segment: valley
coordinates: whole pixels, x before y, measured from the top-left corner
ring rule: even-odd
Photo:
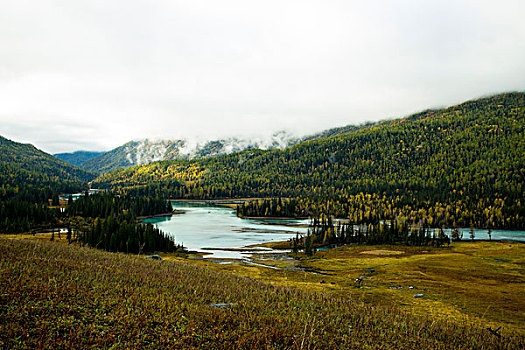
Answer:
[[[45,1],[2,1],[0,24],[0,350],[173,350],[525,350],[525,0],[373,1]]]
[[[435,348],[478,348],[515,349],[524,347],[523,309],[525,238],[525,93],[506,93],[392,120],[327,130],[297,143],[259,149],[255,146],[236,150],[216,143],[205,156],[165,159],[169,145],[141,142],[134,145],[154,158],[136,157],[129,163],[121,163],[122,156],[105,158],[92,173],[58,159],[34,147],[0,138],[0,185],[0,347],[5,348],[260,348]],[[83,164],[102,158],[106,153],[86,160]]]

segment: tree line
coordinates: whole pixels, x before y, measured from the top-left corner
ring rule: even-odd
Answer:
[[[237,215],[241,217],[314,217],[322,215],[347,219],[356,224],[376,224],[383,221],[395,220],[411,226],[425,226],[437,228],[470,227],[495,228],[515,228],[520,226],[519,215],[508,213],[503,200],[486,198],[479,201],[473,212],[466,203],[460,200],[449,204],[429,201],[418,204],[403,200],[402,196],[390,197],[384,195],[359,193],[345,198],[332,200],[314,200],[310,198],[300,198],[284,199],[280,198],[252,200],[237,206]]]
[[[141,253],[160,251],[167,252],[181,252],[185,250],[183,246],[175,243],[173,238],[149,223],[140,223],[137,218],[144,216],[171,213],[173,209],[170,202],[160,197],[151,198],[140,196],[117,196],[111,193],[93,194],[86,194],[73,201],[71,196],[64,211],[57,208],[51,208],[46,204],[32,203],[15,197],[0,202],[0,233],[12,233],[31,232],[37,229],[68,227],[68,240],[100,249],[114,252]]]
[[[84,244],[97,248],[113,252],[140,253],[161,251],[164,252],[180,252],[184,251],[184,247],[179,244],[175,244],[174,240],[165,233],[149,223],[138,223],[135,221],[130,221],[117,217],[109,216],[105,218],[96,217],[90,228],[79,236],[79,241]]]
[[[170,202],[160,197],[151,198],[135,196],[117,196],[111,193],[103,193],[90,195],[86,194],[74,201],[70,199],[66,212],[69,217],[79,216],[85,218],[91,219],[88,228],[84,228],[77,238],[81,243],[97,248],[115,252],[139,253],[160,251],[169,252],[184,251],[182,245],[175,244],[173,238],[149,223],[141,223],[137,221],[138,217],[151,215],[171,213],[173,210]]]
[[[109,217],[120,218],[127,220],[134,220],[138,217],[155,215],[169,213],[173,213],[172,203],[161,197],[129,196],[131,195],[121,196],[117,196],[110,193],[98,193],[90,195],[86,194],[74,201],[69,199],[66,213],[71,216],[75,216],[107,218]]]
[[[317,247],[329,245],[348,244],[365,244],[369,245],[388,244],[392,245],[399,244],[411,246],[430,246],[439,247],[450,242],[450,238],[445,234],[443,229],[432,229],[427,226],[419,226],[411,227],[405,223],[404,224],[394,220],[387,222],[381,222],[365,224],[356,224],[352,222],[343,222],[339,221],[335,222],[332,217],[321,216],[313,219],[306,234],[301,237],[297,236],[291,240],[293,253],[303,249],[306,255],[311,256]]]

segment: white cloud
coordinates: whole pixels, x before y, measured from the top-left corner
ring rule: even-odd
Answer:
[[[381,1],[367,2],[345,1],[154,1],[51,1],[3,0],[0,19],[0,135],[31,143],[51,152],[85,149],[109,149],[132,139],[151,137],[218,137],[240,134],[258,135],[284,129],[305,133],[341,125],[402,115],[435,106],[448,105],[495,92],[525,89],[525,23],[520,17],[525,11],[523,1],[504,0],[496,3],[484,1]]]

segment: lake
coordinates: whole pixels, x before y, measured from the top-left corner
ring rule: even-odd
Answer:
[[[172,201],[172,206],[177,210],[184,211],[184,214],[178,214],[168,217],[157,217],[143,220],[154,224],[163,231],[173,236],[178,244],[183,244],[187,249],[210,253],[205,257],[218,258],[230,258],[241,259],[248,258],[252,251],[230,251],[224,249],[241,249],[246,246],[273,241],[283,241],[295,237],[296,233],[303,234],[307,232],[307,227],[299,227],[299,225],[308,225],[310,221],[306,220],[245,219],[238,218],[234,210],[227,207],[205,205],[197,203]],[[492,240],[511,240],[525,242],[525,231],[492,230]],[[483,229],[474,230],[476,239],[488,239],[488,231]],[[464,240],[468,240],[471,231],[467,228],[460,228]],[[452,229],[445,229],[445,234],[450,235]]]

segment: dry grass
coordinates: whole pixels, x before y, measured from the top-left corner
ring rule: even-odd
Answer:
[[[449,248],[407,247],[393,246],[348,246],[326,251],[320,251],[312,258],[308,259],[299,253],[297,260],[258,259],[258,262],[279,267],[300,267],[318,274],[285,270],[274,270],[262,267],[236,265],[230,266],[207,264],[211,267],[281,285],[291,286],[348,298],[370,305],[392,305],[415,314],[438,320],[456,321],[478,327],[502,327],[507,333],[525,335],[525,244],[492,242],[456,242]],[[361,283],[355,283],[355,278],[366,276]],[[366,268],[374,268],[374,273],[366,272]],[[413,298],[417,294],[422,293],[424,298]]]
[[[493,336],[484,329],[456,322],[450,323],[407,314],[389,306],[372,306],[344,298],[262,283],[251,279],[173,261],[151,261],[140,257],[44,242],[0,238],[0,348],[83,348],[195,348],[228,349],[236,348],[255,349],[374,348],[433,349],[456,348],[494,348],[515,349],[524,347],[523,338],[504,333],[502,340]],[[210,303],[235,303],[232,307],[222,309],[211,307]]]
[[[402,254],[405,252],[404,251],[379,249],[375,249],[377,250],[371,250],[363,251],[359,254],[379,255],[384,256],[397,255]]]

